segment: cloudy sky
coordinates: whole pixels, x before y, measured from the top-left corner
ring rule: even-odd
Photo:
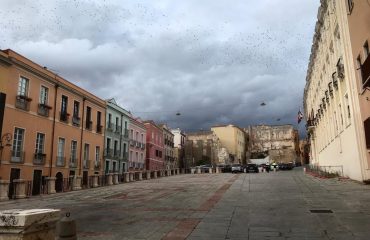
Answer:
[[[61,0],[57,1],[31,0],[0,0],[1,7],[0,12],[0,49],[10,48],[42,65],[54,70],[60,75],[104,99],[113,97],[123,107],[144,119],[152,119],[159,122],[167,122],[170,127],[179,127],[188,131],[206,129],[215,124],[236,124],[242,127],[252,124],[277,124],[288,123],[296,125],[296,116],[301,105],[306,72],[316,18],[319,0],[261,0],[257,1],[235,0],[158,0],[154,1],[120,0]],[[263,101],[266,105],[260,106]]]

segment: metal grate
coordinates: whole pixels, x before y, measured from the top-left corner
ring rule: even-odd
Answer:
[[[319,209],[315,210],[310,210],[311,213],[333,213],[333,211],[329,209]]]

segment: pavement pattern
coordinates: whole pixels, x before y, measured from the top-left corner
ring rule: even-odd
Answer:
[[[180,175],[112,186],[37,197],[0,203],[0,210],[11,209],[52,208],[60,209],[64,212],[70,212],[72,217],[77,220],[78,239],[107,239],[166,239],[266,239],[274,240],[329,239],[348,240],[353,239],[370,240],[370,186],[348,180],[328,179],[319,179],[303,173],[302,168],[297,168],[291,171],[286,171],[252,174],[194,174]]]

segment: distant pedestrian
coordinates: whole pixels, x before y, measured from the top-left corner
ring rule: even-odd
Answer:
[[[267,172],[268,174],[270,170],[270,166],[267,164],[265,168]]]

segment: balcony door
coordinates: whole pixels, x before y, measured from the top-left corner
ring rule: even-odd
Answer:
[[[41,191],[42,175],[42,170],[34,170],[33,177],[32,191],[32,195],[40,195]]]

